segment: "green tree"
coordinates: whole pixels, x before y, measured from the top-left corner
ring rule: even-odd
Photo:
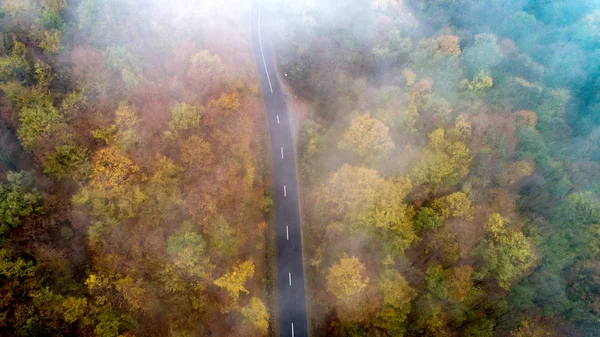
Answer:
[[[140,61],[135,57],[124,47],[118,46],[107,48],[104,54],[106,60],[106,64],[113,70],[120,72],[125,87],[130,90],[134,88],[143,81],[143,75]]]
[[[423,207],[418,210],[415,220],[414,218],[415,227],[420,230],[435,230],[444,224],[444,217],[435,212],[432,208],[427,207]]]
[[[29,54],[25,45],[21,42],[15,40],[13,46],[11,54],[7,56],[0,57],[0,82],[4,82],[17,81],[22,82],[30,78],[32,69],[29,60]]]
[[[0,184],[0,235],[6,234],[10,229],[20,225],[25,217],[41,213],[42,209],[39,203],[41,199],[41,194],[33,185],[33,174],[24,171],[18,173],[10,172],[7,175],[8,184]]]
[[[87,165],[88,155],[88,150],[72,141],[70,141],[65,144],[56,146],[53,152],[46,154],[43,164],[44,166],[44,173],[48,174],[58,179],[61,179],[67,177],[71,177],[76,180],[82,179],[89,174]]]
[[[461,181],[469,172],[469,167],[471,160],[471,152],[464,142],[453,136],[451,132],[447,132],[443,129],[437,129],[429,134],[429,142],[424,150],[422,159],[412,168],[410,175],[415,184],[431,184],[436,190],[453,186]]]
[[[586,247],[588,252],[592,257],[596,259],[600,257],[600,224],[594,224],[587,227],[584,235],[584,239]]]
[[[535,256],[532,245],[522,232],[513,230],[506,228],[507,220],[498,214],[492,214],[486,223],[486,235],[484,253],[485,266],[498,281],[499,286],[508,290],[513,282],[517,279],[533,265],[535,261]]]
[[[174,133],[182,131],[189,130],[196,127],[200,124],[202,107],[195,106],[184,103],[178,103],[173,105],[171,109],[171,120],[169,123],[169,129]]]
[[[223,216],[219,216],[208,225],[208,234],[210,237],[210,243],[211,251],[226,257],[233,257],[237,255],[240,247],[240,236],[231,226]]]
[[[500,48],[497,44],[497,38],[492,34],[479,34],[475,36],[473,45],[464,49],[463,56],[469,74],[473,76],[481,72],[490,73],[493,67],[500,63],[503,57]]]
[[[21,110],[19,114],[20,123],[21,123],[18,133],[19,138],[22,144],[26,149],[31,150],[38,141],[45,137],[50,136],[63,121],[63,117],[55,107],[48,103],[43,105],[39,105],[34,107],[26,107]]]

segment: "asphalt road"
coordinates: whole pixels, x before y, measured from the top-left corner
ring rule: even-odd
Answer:
[[[262,4],[257,0],[254,4],[252,12],[252,37],[255,60],[267,113],[273,169],[273,180],[276,229],[276,253],[279,325],[279,337],[307,337],[308,333],[301,230],[301,222],[298,193],[294,146],[285,102],[276,73],[265,31],[268,13],[262,9]]]

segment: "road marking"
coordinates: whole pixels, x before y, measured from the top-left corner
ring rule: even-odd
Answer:
[[[281,147],[281,158],[284,159],[283,152],[283,147]]]
[[[289,239],[289,228],[286,224],[286,237],[288,241]]]
[[[291,287],[291,271],[289,274],[289,284]]]
[[[284,197],[288,196],[287,195],[287,192],[286,185],[284,185]]]
[[[291,323],[292,335],[292,337],[294,337],[294,325],[295,324]]]
[[[278,115],[276,116],[277,118],[277,123],[280,124],[280,120]]]
[[[270,89],[270,92],[273,93],[273,90],[266,63],[263,49],[261,33],[261,17],[262,1],[261,1],[259,6],[258,17],[258,28],[259,42],[263,63],[268,81]]]

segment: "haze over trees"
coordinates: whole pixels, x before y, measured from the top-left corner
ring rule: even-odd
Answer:
[[[298,149],[304,195],[304,231],[311,330],[315,336],[592,336],[600,335],[598,303],[599,255],[599,149],[598,14],[600,4],[595,1],[366,1],[288,3],[277,8],[278,17],[273,34],[282,70],[290,86],[308,112],[301,114]]]
[[[266,129],[247,27],[250,2],[218,3],[187,1],[26,0],[0,0],[0,336],[265,336],[273,318],[272,278],[270,274],[273,249],[269,162]]]
[[[289,88],[305,108],[298,116],[298,161],[302,203],[306,282],[312,336],[534,337],[557,336],[591,337],[600,335],[600,52],[600,4],[595,0],[416,0],[264,1],[263,11],[272,11],[264,31]],[[0,0],[0,336],[273,336],[276,325],[273,221],[266,120],[250,46],[250,1],[220,1]]]

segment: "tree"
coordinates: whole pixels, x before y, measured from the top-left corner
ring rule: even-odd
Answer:
[[[240,247],[240,236],[231,226],[223,216],[218,216],[215,220],[210,222],[208,226],[207,232],[210,237],[210,243],[211,251],[217,254],[227,257],[233,257],[237,255]]]
[[[127,89],[134,89],[139,83],[143,81],[143,75],[140,63],[140,61],[129,52],[126,48],[119,46],[115,47],[111,47],[107,48],[104,54],[106,60],[106,64],[113,70],[120,72],[124,84]]]
[[[88,300],[84,297],[75,297],[69,296],[62,302],[61,306],[62,306],[61,310],[63,314],[63,318],[67,323],[71,324],[85,316],[88,310]]]
[[[461,192],[456,192],[451,194],[435,200],[432,204],[432,208],[447,219],[451,217],[469,217],[471,208],[471,201],[465,193]]]
[[[248,278],[254,277],[255,268],[252,260],[249,260],[239,263],[233,267],[233,271],[222,276],[214,281],[214,284],[221,288],[225,289],[233,300],[237,300],[239,297],[239,293],[242,292],[249,294],[249,291],[245,288],[245,284]]]
[[[36,267],[32,261],[27,261],[19,257],[20,258],[12,259],[12,252],[4,248],[0,248],[0,276],[6,279],[18,280],[34,276],[36,271]]]
[[[500,287],[508,290],[513,282],[534,264],[535,258],[532,245],[522,232],[511,230],[506,227],[507,220],[497,213],[491,215],[486,223],[486,235],[484,253],[485,266],[498,281]]]
[[[199,136],[193,135],[180,143],[180,153],[181,159],[188,169],[194,172],[208,172],[214,161],[214,156],[211,149],[211,145]]]
[[[27,150],[31,150],[36,143],[41,139],[48,136],[56,130],[57,126],[63,122],[63,117],[56,108],[55,108],[49,103],[32,107],[26,107],[21,110],[19,114],[19,117],[21,125],[18,131],[18,135],[21,142]]]
[[[184,231],[169,236],[167,240],[167,254],[172,258],[172,262],[167,264],[162,274],[165,289],[170,293],[176,293],[183,294],[193,302],[192,306],[196,309],[200,309],[206,304],[202,298],[203,292],[212,279],[211,274],[215,267],[211,263],[206,252],[206,244],[204,238],[195,232]]]
[[[387,330],[390,334],[399,336],[403,335],[405,329],[403,324],[409,314],[411,301],[416,297],[417,293],[409,284],[400,273],[395,270],[388,269],[384,271],[377,283],[381,294],[383,298],[382,310],[379,314],[377,325]]]
[[[41,199],[41,193],[33,187],[33,174],[24,171],[18,173],[10,172],[7,175],[8,184],[0,184],[0,235],[4,235],[11,229],[21,224],[24,218],[32,215],[41,213],[42,209],[39,203]]]
[[[489,75],[483,72],[480,72],[475,75],[471,81],[464,79],[460,84],[462,88],[470,92],[475,93],[481,95],[485,95],[487,90],[492,87],[494,83],[493,78]]]
[[[226,111],[237,111],[240,109],[241,105],[239,99],[239,93],[235,91],[234,92],[226,93],[222,94],[216,102],[215,105],[220,109]]]
[[[260,334],[263,335],[267,334],[269,324],[268,320],[269,316],[267,308],[264,304],[260,299],[256,297],[252,297],[249,304],[241,308],[241,313],[244,318],[244,322],[247,324],[252,324],[258,329]]]
[[[202,107],[195,106],[184,103],[177,103],[171,107],[171,115],[172,117],[169,123],[169,128],[172,132],[176,134],[181,131],[189,130],[196,127],[200,124]]]
[[[396,179],[390,178],[380,188],[376,197],[371,204],[365,204],[366,208],[362,214],[358,215],[358,219],[350,219],[349,223],[352,229],[364,228],[368,232],[378,228],[389,252],[400,253],[410,246],[412,242],[416,239],[412,223],[412,219],[414,215],[414,211],[412,207],[404,203],[404,199],[410,191],[412,187],[412,183],[407,179],[398,178]]]
[[[329,268],[326,275],[327,285],[327,290],[332,294],[340,301],[349,301],[354,297],[362,293],[365,289],[369,281],[369,277],[366,276],[366,271],[365,267],[357,257],[342,257],[338,262]]]
[[[366,205],[373,203],[385,181],[377,175],[377,171],[365,168],[352,166],[345,164],[330,175],[327,181],[317,192],[317,205],[320,205],[326,212],[335,216],[344,216],[348,214],[360,214]]]
[[[198,87],[203,88],[203,93],[207,92],[209,88],[213,90],[220,89],[227,80],[227,76],[228,76],[226,67],[219,55],[211,54],[207,49],[195,54],[190,57],[190,67],[188,72],[188,76]]]
[[[305,120],[300,131],[299,149],[299,153],[301,164],[301,171],[304,177],[311,182],[318,177],[318,169],[319,157],[324,146],[324,128],[319,124],[311,120]]]
[[[38,46],[43,49],[44,53],[49,54],[56,54],[60,52],[61,48],[61,31],[56,29],[50,31],[44,31],[44,36],[42,40]]]
[[[450,35],[442,35],[437,38],[439,45],[439,49],[442,53],[452,55],[461,55],[460,44],[460,39],[458,36]]]
[[[11,54],[8,56],[0,57],[0,82],[18,81],[22,82],[28,79],[31,75],[31,66],[29,60],[29,54],[25,45],[21,42],[15,40]]]
[[[389,135],[389,129],[381,122],[371,117],[367,114],[363,114],[352,119],[350,124],[342,139],[338,144],[338,148],[355,153],[363,162],[367,163],[378,158],[386,158],[395,147]]]
[[[123,220],[132,218],[140,214],[139,206],[149,197],[142,190],[139,184],[141,178],[139,173],[140,169],[132,160],[122,153],[114,145],[97,151],[92,157],[92,170],[89,182],[80,188],[79,192],[73,196],[73,205],[84,206],[89,206],[94,220],[88,230],[89,239],[92,244],[101,244],[107,231],[119,225]]]
[[[473,268],[469,265],[464,265],[462,266],[454,267],[449,271],[447,272],[447,276],[448,298],[457,301],[464,301],[467,296],[473,289],[473,285],[472,276]]]
[[[423,207],[419,209],[414,220],[415,226],[418,229],[422,231],[425,230],[435,230],[441,226],[444,222],[444,217],[435,212],[432,208],[427,207]]]
[[[129,148],[140,140],[139,134],[139,120],[135,106],[127,104],[126,102],[121,102],[118,107],[115,113],[115,123],[113,127],[116,129],[115,139],[117,144],[120,149],[125,150],[129,149]]]
[[[596,259],[600,257],[600,224],[594,224],[587,227],[585,232],[584,239],[586,247],[588,252],[592,257]]]
[[[536,126],[538,119],[537,115],[535,112],[528,110],[521,110],[517,112],[517,118],[516,122],[518,126],[525,127],[530,127],[534,128]]]
[[[53,29],[60,30],[65,23],[61,15],[66,6],[66,0],[54,0],[50,1],[47,1],[42,4],[43,9],[39,20],[41,26],[47,30],[51,30]]]
[[[157,218],[161,220],[169,216],[168,212],[173,212],[175,207],[184,204],[181,196],[182,168],[175,164],[173,160],[164,156],[157,155],[154,166],[152,175],[148,179],[145,189],[145,193],[155,201],[151,211],[153,215],[158,215]]]
[[[531,32],[535,28],[536,22],[536,17],[526,12],[522,11],[523,12],[516,12],[514,13],[504,21],[502,31],[503,29],[504,34],[514,40],[517,40],[523,36],[527,36],[527,33]]]
[[[593,321],[597,321],[600,314],[600,299],[597,295],[597,292],[600,287],[600,262],[593,260],[584,260],[582,261],[578,261],[569,272],[567,281],[569,285],[569,292],[571,297],[582,302],[586,310],[578,310],[576,305],[574,309],[582,315],[578,319],[585,319]]]
[[[557,220],[564,222],[564,225],[572,228],[579,229],[583,226],[598,223],[600,223],[600,201],[597,196],[596,196],[590,192],[576,192],[568,195],[566,202],[560,207],[560,211],[557,214]]]
[[[453,186],[461,181],[469,172],[469,167],[471,160],[471,153],[468,147],[460,140],[455,138],[450,132],[446,133],[445,129],[437,129],[429,134],[429,142],[424,150],[422,159],[412,168],[410,175],[415,184],[431,184],[435,190]]]
[[[463,54],[463,60],[465,61],[467,69],[470,75],[473,76],[481,72],[488,73],[492,70],[492,68],[501,62],[503,56],[497,43],[497,38],[492,34],[479,34],[475,36],[473,45],[464,49]]]
[[[88,150],[72,141],[68,141],[65,145],[57,145],[52,153],[47,153],[43,162],[44,168],[44,173],[48,174],[58,179],[61,179],[67,177],[71,177],[76,180],[82,179],[89,174],[87,165],[88,155]]]
[[[555,331],[549,327],[548,327],[546,322],[537,322],[534,320],[529,319],[525,319],[520,322],[520,327],[517,329],[511,332],[511,337],[543,337],[562,336],[561,332]]]

